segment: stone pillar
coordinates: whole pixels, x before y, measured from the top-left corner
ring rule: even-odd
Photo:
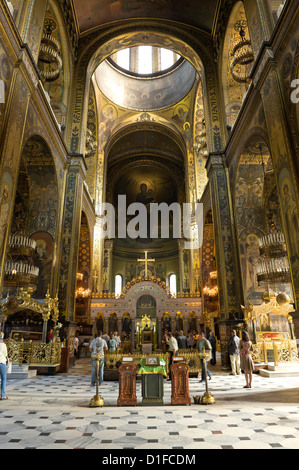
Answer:
[[[160,318],[158,318],[158,348],[161,348],[162,346],[162,317]]]
[[[135,348],[135,339],[136,323],[136,319],[134,318],[132,319],[131,320],[131,338],[132,348],[132,352]]]
[[[233,222],[233,214],[228,176],[224,154],[210,154],[207,163],[207,170],[209,179],[213,219],[215,245],[216,265],[218,276],[219,302],[220,316],[223,327],[227,321],[227,328],[231,328],[230,324],[232,320],[236,320],[242,318],[241,304],[243,304],[243,298],[241,284],[241,278],[239,258]],[[229,365],[226,350],[226,342],[220,340],[222,353],[222,366],[226,369]],[[222,334],[222,339],[226,336]]]
[[[64,209],[64,216],[62,226],[62,238],[60,258],[59,277],[59,307],[61,315],[65,315],[65,320],[70,321],[74,321],[75,307],[75,294],[77,279],[76,279],[78,260],[82,203],[83,185],[87,168],[83,156],[79,155],[70,158],[70,162],[66,179]]]

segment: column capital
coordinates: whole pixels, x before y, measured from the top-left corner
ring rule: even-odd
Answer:
[[[209,153],[206,164],[206,168],[208,176],[210,176],[210,172],[217,168],[225,169],[226,165],[226,156],[224,152],[211,152],[213,153]]]
[[[69,154],[68,157],[68,162],[69,170],[76,170],[80,172],[83,179],[85,179],[87,170],[87,166],[84,155],[82,154]]]

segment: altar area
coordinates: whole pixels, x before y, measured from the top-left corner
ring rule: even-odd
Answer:
[[[164,330],[174,332],[182,330],[186,336],[191,331],[195,335],[199,333],[202,321],[202,305],[201,298],[198,293],[182,293],[173,298],[164,282],[157,279],[140,277],[133,280],[125,286],[119,298],[115,298],[114,294],[103,293],[91,299],[91,317],[94,335],[99,330],[110,335],[111,332],[118,331],[121,339],[121,349],[116,351],[108,351],[105,355],[105,380],[113,380],[117,378],[117,370],[124,354],[134,355],[134,362],[138,364],[141,358],[149,354],[154,357],[159,357],[165,360],[167,374],[168,372],[168,358],[167,347],[164,340]],[[180,354],[184,355],[189,366],[190,373],[198,374],[200,367],[200,360],[195,349],[180,350]]]

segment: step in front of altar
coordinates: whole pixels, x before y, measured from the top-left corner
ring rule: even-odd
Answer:
[[[34,370],[29,370],[29,366],[28,365],[24,365],[20,366],[15,364],[12,365],[12,370],[11,374],[7,374],[7,379],[27,379],[36,377],[38,371]]]
[[[284,377],[282,376],[291,377],[295,377],[299,376],[299,362],[291,362],[287,363],[278,363],[280,364],[276,365],[273,363],[268,363],[266,367],[262,369],[259,370],[259,374],[264,377]]]

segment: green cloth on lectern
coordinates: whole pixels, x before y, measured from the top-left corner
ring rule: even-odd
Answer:
[[[154,366],[150,366],[146,365],[146,358],[141,358],[140,361],[140,370],[139,368],[138,373],[139,375],[150,374],[161,374],[167,377],[167,375],[165,367],[166,364],[164,360],[159,358],[158,360],[160,365]]]

